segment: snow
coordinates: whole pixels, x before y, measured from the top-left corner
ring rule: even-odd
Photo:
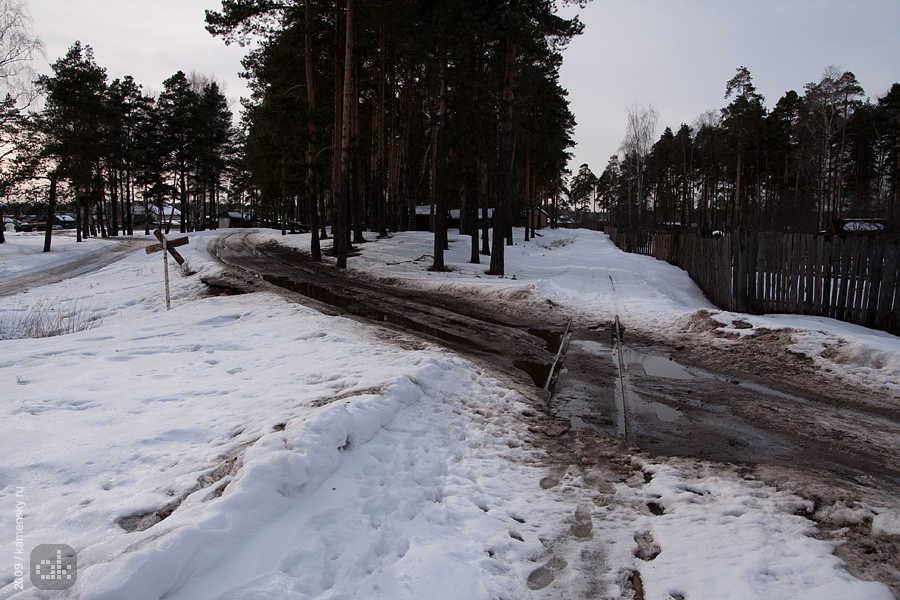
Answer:
[[[693,474],[669,467],[659,467],[646,491],[665,511],[664,515],[645,519],[662,551],[642,572],[647,597],[694,597],[700,589],[704,598],[856,598],[858,593],[853,577],[840,574],[840,561],[836,557],[819,555],[811,522],[793,514],[810,506],[791,495],[731,476],[708,475],[699,479]],[[692,565],[703,565],[707,568],[686,568],[685,560],[688,556]]]
[[[896,537],[900,536],[900,514],[890,511],[881,511],[873,517],[872,530],[875,535]]]
[[[588,320],[611,322],[617,314],[632,326],[643,328],[672,327],[674,318],[687,315],[701,308],[715,309],[685,273],[653,258],[620,252],[604,234],[586,230],[545,230],[545,234],[528,243],[506,248],[505,265],[506,279],[484,277],[489,257],[483,257],[484,265],[469,264],[470,251],[469,238],[451,235],[450,249],[444,256],[451,273],[430,273],[427,269],[433,249],[432,235],[421,232],[410,232],[397,236],[388,243],[378,242],[361,246],[362,256],[351,261],[351,267],[364,273],[393,278],[407,278],[413,283],[447,291],[462,290],[475,286],[503,296],[514,297],[517,291],[526,290],[538,299],[549,299],[555,303],[580,312]],[[300,247],[308,247],[303,238],[291,237],[286,241]]]
[[[652,461],[632,457],[630,476],[604,463],[554,474],[554,485],[545,485],[549,468],[545,452],[529,444],[530,401],[460,356],[339,317],[327,316],[269,293],[207,297],[199,277],[218,270],[205,245],[220,232],[190,233],[190,244],[181,248],[190,270],[171,269],[173,311],[164,310],[161,257],[138,251],[100,271],[0,300],[0,314],[21,313],[29,306],[78,302],[89,329],[53,338],[20,339],[0,330],[0,434],[6,458],[0,466],[0,560],[0,598],[37,596],[28,579],[18,592],[13,575],[16,501],[25,502],[25,552],[42,543],[66,543],[78,551],[78,581],[71,590],[53,596],[103,599],[304,598],[442,599],[553,598],[573,593],[619,598],[632,571],[641,573],[646,598],[892,598],[886,586],[853,578],[832,553],[833,544],[813,538],[815,524],[799,514],[808,501],[722,468],[686,460]],[[451,235],[450,273],[428,273],[431,235],[411,232],[362,246],[351,268],[445,291],[472,291],[512,298],[526,290],[536,300],[550,300],[588,321],[605,322],[617,316],[630,327],[670,332],[697,310],[716,312],[682,271],[651,258],[621,253],[596,232],[558,230],[506,249],[507,278],[486,277],[483,266],[469,265],[467,240]],[[801,349],[823,360],[835,360],[822,349],[840,345],[840,367],[857,377],[881,377],[888,386],[900,358],[898,338],[824,319],[715,313],[725,329],[744,318],[757,327],[791,327],[805,332]],[[59,238],[51,255],[40,254],[34,237],[10,235],[0,249],[1,278],[31,272],[101,249],[104,242],[68,243]],[[897,514],[872,506],[873,532],[898,535]],[[259,237],[306,247],[309,237],[260,232]]]
[[[880,232],[885,230],[884,223],[848,220],[843,225],[842,230],[850,232]]]
[[[14,233],[6,232],[5,237],[6,242],[0,246],[0,281],[5,281],[33,271],[60,266],[97,252],[102,252],[107,245],[114,242],[92,238],[88,238],[81,243],[76,243],[75,234],[54,233],[50,253],[43,253],[45,233]]]

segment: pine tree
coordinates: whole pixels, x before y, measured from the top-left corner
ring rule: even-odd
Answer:
[[[200,187],[200,196],[207,201],[201,201],[201,212],[200,229],[206,229],[207,216],[213,219],[217,216],[215,212],[216,202],[223,175],[226,171],[229,159],[235,152],[232,116],[226,99],[216,81],[205,84],[198,99],[197,114],[198,124],[194,144],[194,156],[196,163],[196,171],[195,175]]]
[[[90,200],[97,200],[102,191],[97,189],[98,173],[105,148],[103,129],[106,115],[105,96],[107,91],[105,70],[96,64],[90,46],[83,46],[77,41],[63,57],[51,65],[54,74],[41,76],[38,80],[38,86],[46,96],[45,105],[39,119],[39,126],[46,138],[45,153],[58,162],[57,173],[70,182],[76,194],[77,236],[79,242],[88,234]]]
[[[734,207],[733,217],[736,225],[749,225],[752,218],[752,211],[751,201],[757,201],[755,180],[759,145],[766,110],[763,103],[765,98],[757,92],[748,68],[740,66],[735,75],[726,85],[725,99],[733,98],[732,102],[722,110],[724,130],[729,139],[729,146],[734,157],[732,163],[734,187],[733,203]]]
[[[583,211],[586,211],[595,197],[598,183],[598,179],[591,170],[587,163],[580,165],[578,173],[573,178],[570,188],[570,197],[576,208]]]
[[[567,41],[582,30],[579,21],[556,17],[554,1],[518,0],[488,3],[467,0],[454,3],[403,0],[326,3],[309,0],[276,4],[262,0],[223,0],[221,11],[207,11],[207,30],[233,43],[256,37],[261,44],[244,59],[254,96],[244,115],[253,152],[261,156],[276,143],[276,136],[264,136],[260,119],[268,119],[266,108],[283,102],[275,96],[295,91],[292,113],[305,116],[306,127],[284,150],[288,164],[293,155],[305,157],[307,205],[329,193],[335,237],[334,252],[342,266],[349,251],[351,223],[358,243],[363,226],[372,226],[383,236],[392,228],[411,227],[417,199],[442,205],[434,214],[440,221],[447,207],[461,206],[472,230],[475,211],[494,199],[500,248],[494,245],[493,272],[504,241],[511,241],[512,214],[520,188],[528,198],[526,204],[558,187],[574,122],[558,80],[559,53]],[[440,222],[435,229],[435,268],[441,269],[446,230]],[[251,179],[259,181],[265,166],[250,160]],[[515,153],[518,135],[528,136],[528,152]],[[335,166],[331,179],[324,174],[318,155]],[[330,156],[323,140],[330,133]]]
[[[156,109],[159,119],[161,145],[167,158],[166,169],[176,182],[178,205],[181,213],[180,230],[184,234],[188,229],[189,212],[188,199],[188,171],[195,158],[196,152],[195,142],[200,128],[199,111],[199,98],[183,71],[179,71],[163,82],[163,90],[158,97]]]

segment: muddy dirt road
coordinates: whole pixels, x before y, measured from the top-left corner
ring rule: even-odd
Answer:
[[[551,413],[569,422],[564,429],[590,428],[655,455],[696,457],[721,462],[786,464],[817,469],[853,480],[868,477],[900,484],[900,403],[847,390],[799,356],[783,352],[789,341],[784,336],[746,341],[752,347],[723,356],[722,350],[693,343],[672,347],[622,327],[617,338],[613,322],[572,328],[548,404]],[[251,275],[300,295],[325,310],[415,334],[491,366],[520,385],[545,386],[570,315],[559,308],[538,304],[525,297],[517,302],[494,302],[476,296],[457,298],[405,287],[400,281],[372,281],[306,260],[303,254],[277,245],[256,245],[250,232],[216,239],[214,251],[221,261],[236,270],[234,281],[218,284],[240,286],[239,274]]]
[[[258,245],[250,231],[217,238],[209,250],[229,268],[225,277],[207,283],[220,287],[247,290],[276,287],[321,310],[379,324],[408,338],[409,333],[452,350],[483,364],[534,399],[540,413],[533,428],[534,441],[547,448],[549,470],[582,466],[590,453],[616,459],[627,472],[627,455],[638,452],[653,457],[688,457],[732,466],[815,501],[821,536],[842,540],[837,552],[859,576],[883,581],[900,595],[900,561],[897,541],[872,540],[864,523],[850,524],[830,519],[829,507],[864,502],[895,506],[900,493],[900,399],[873,391],[848,389],[835,375],[820,370],[807,358],[790,352],[790,331],[759,332],[725,348],[716,343],[710,316],[697,313],[679,341],[658,341],[646,332],[628,331],[628,323],[592,323],[581,315],[566,336],[570,316],[562,308],[527,297],[500,300],[472,294],[465,298],[445,296],[390,280],[373,280],[309,261],[303,254],[276,244]],[[561,344],[564,348],[556,375],[550,375]]]
[[[66,279],[83,275],[98,270],[115,262],[141,246],[149,245],[145,240],[137,240],[129,238],[108,238],[115,242],[102,250],[52,268],[31,273],[0,282],[0,297],[20,293],[34,287],[56,283]]]

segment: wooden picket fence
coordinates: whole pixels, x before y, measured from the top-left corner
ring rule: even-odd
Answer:
[[[758,314],[771,313],[801,314],[828,317],[900,335],[900,243],[873,237],[835,237],[829,241],[823,235],[762,233],[741,229],[721,237],[702,237],[693,233],[621,233],[610,227],[608,232],[615,245],[627,251],[650,255],[678,266],[686,271],[714,304],[725,310]],[[650,243],[637,244],[646,237]]]

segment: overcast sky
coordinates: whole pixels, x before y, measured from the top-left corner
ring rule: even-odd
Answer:
[[[818,81],[829,64],[854,73],[870,98],[877,99],[900,79],[900,0],[678,0],[595,0],[584,9],[568,8],[565,13],[577,12],[586,26],[585,33],[569,44],[561,76],[577,120],[575,157],[571,169],[585,162],[599,175],[624,138],[626,110],[634,104],[652,104],[659,113],[658,135],[666,125],[676,130],[683,121],[690,124],[705,110],[725,107],[724,86],[740,65],[747,66],[769,109],[791,88],[802,94],[804,84]],[[213,74],[226,85],[226,94],[235,99],[246,94],[244,82],[237,77],[244,48],[228,46],[204,30],[204,8],[220,9],[218,0],[28,0],[36,34],[46,43],[48,60],[39,68],[44,71],[77,40],[93,47],[97,64],[106,68],[110,79],[130,74],[148,91],[159,92],[164,80],[179,70]]]
[[[162,82],[180,70],[188,74],[193,71],[213,75],[226,85],[226,94],[236,100],[232,110],[238,112],[237,98],[247,93],[244,81],[237,76],[242,67],[240,61],[246,50],[236,45],[226,46],[220,38],[214,38],[205,30],[204,9],[221,9],[221,3],[216,0],[26,0],[33,19],[34,32],[45,42],[47,59],[39,69],[43,72],[50,72],[49,64],[62,57],[76,40],[93,48],[97,65],[106,68],[110,80],[130,75],[148,92],[158,93],[162,88]]]
[[[725,85],[739,66],[747,66],[769,109],[791,88],[803,95],[803,84],[820,81],[825,68],[832,64],[854,73],[868,96],[874,100],[886,93],[893,82],[900,82],[900,0],[755,0],[749,3],[732,0],[627,0],[614,3],[596,0],[578,13],[586,26],[585,33],[573,41],[566,52],[561,78],[577,120],[575,157],[571,169],[586,162],[598,176],[625,136],[626,110],[634,104],[652,104],[659,112],[658,136],[667,125],[676,131],[682,123],[692,124],[705,110],[725,107]]]

